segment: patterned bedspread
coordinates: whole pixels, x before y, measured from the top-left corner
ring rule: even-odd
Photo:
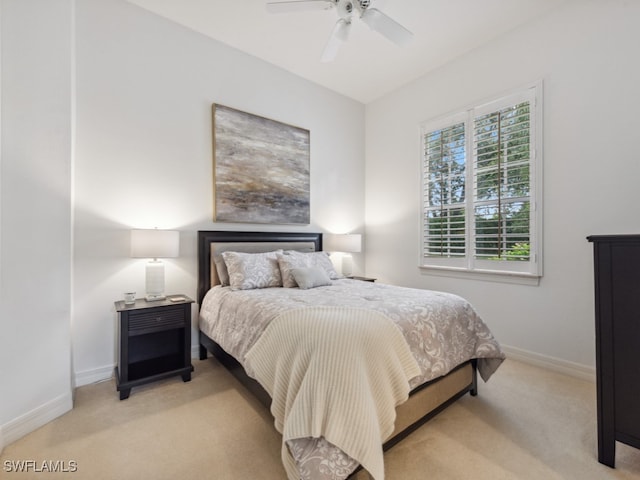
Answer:
[[[338,306],[371,309],[383,314],[393,321],[403,334],[420,369],[420,374],[409,381],[411,388],[446,374],[460,364],[472,358],[478,358],[478,371],[486,382],[505,358],[498,344],[489,330],[470,304],[461,297],[447,293],[399,287],[382,284],[344,279],[333,281],[332,285],[305,290],[294,288],[273,288],[233,291],[228,287],[213,287],[206,295],[200,310],[200,329],[240,362],[251,376],[246,360],[246,355],[272,320],[286,311],[307,306]],[[357,462],[323,439],[324,438],[291,440],[288,447],[299,465],[300,477],[305,480],[345,479],[357,466]]]

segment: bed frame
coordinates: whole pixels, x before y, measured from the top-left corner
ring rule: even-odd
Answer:
[[[385,451],[391,447],[467,393],[473,396],[477,395],[477,375],[476,360],[471,360],[460,365],[448,374],[419,386],[412,390],[408,401],[397,407],[396,427],[391,436],[382,446]],[[312,243],[316,251],[322,251],[322,233],[281,232],[244,232],[222,231],[198,231],[198,302],[200,306],[205,295],[212,285],[212,265],[211,244],[245,242]],[[258,382],[247,375],[240,363],[222,349],[216,342],[200,331],[199,336],[199,360],[206,360],[208,352],[212,353],[226,369],[269,410],[271,403],[271,398]]]

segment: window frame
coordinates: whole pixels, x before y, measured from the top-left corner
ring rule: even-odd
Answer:
[[[420,249],[419,268],[433,273],[444,274],[452,273],[456,276],[470,274],[487,279],[495,279],[500,276],[508,280],[519,277],[514,281],[519,282],[523,279],[539,279],[543,275],[542,260],[542,166],[543,162],[542,135],[543,131],[542,92],[542,82],[538,81],[444,115],[420,123],[420,188],[421,192],[420,225]],[[475,168],[476,152],[474,148],[474,137],[475,119],[487,114],[524,102],[529,100],[531,120],[530,126],[529,191],[530,212],[529,221],[529,234],[530,256],[529,261],[487,260],[480,259],[475,256],[476,241],[475,209],[479,202],[475,199]],[[465,255],[458,258],[428,256],[426,252],[425,219],[429,208],[426,185],[428,172],[426,167],[425,136],[429,133],[456,125],[464,121],[465,135],[465,193],[464,197],[465,219]]]

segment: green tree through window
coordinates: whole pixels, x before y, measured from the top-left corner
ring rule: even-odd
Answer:
[[[536,196],[536,174],[540,169],[535,157],[539,149],[537,127],[538,86],[534,86],[518,93],[423,125],[422,134],[423,221],[422,226],[422,266],[465,268],[469,270],[508,271],[539,275],[540,240],[537,233],[539,200]]]
[[[426,211],[428,254],[444,256],[465,256],[465,250],[465,162],[465,133],[464,124],[458,124],[448,128],[431,132],[426,135],[425,142],[425,168],[428,173],[426,180],[429,207]]]

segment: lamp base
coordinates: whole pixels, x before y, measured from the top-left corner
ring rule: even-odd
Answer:
[[[145,299],[148,301],[155,301],[164,300],[166,297],[164,293],[164,264],[160,261],[154,260],[147,263],[146,268],[146,292]]]
[[[351,255],[349,254],[343,254],[341,266],[341,272],[343,276],[349,276],[353,274],[353,259]]]
[[[166,295],[162,294],[148,294],[145,296],[145,300],[149,302],[164,300],[166,299]]]

